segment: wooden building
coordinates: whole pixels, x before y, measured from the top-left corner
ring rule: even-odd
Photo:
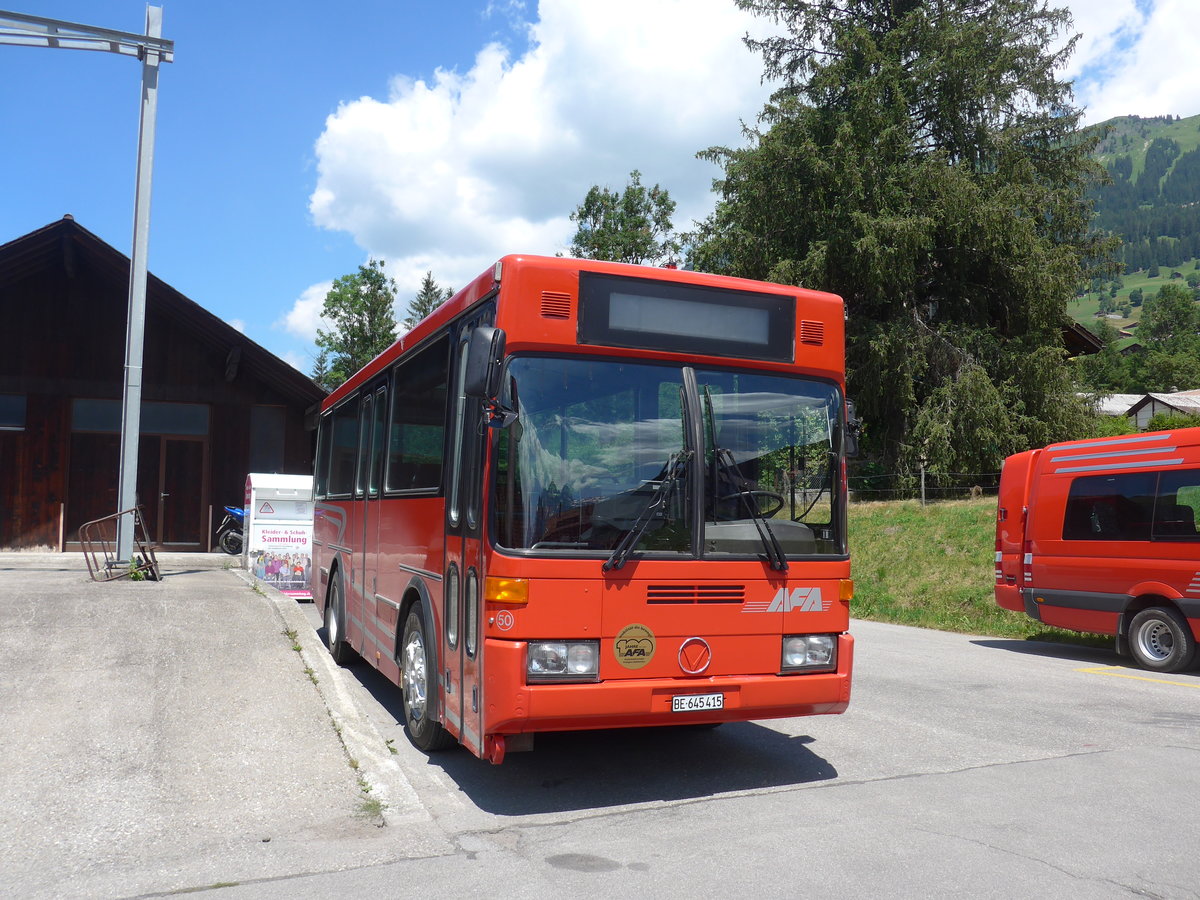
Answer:
[[[0,363],[0,548],[76,549],[80,524],[117,512],[121,406],[123,393],[129,259],[68,217],[0,246],[0,313],[4,335]],[[144,511],[150,538],[166,550],[209,550],[222,505],[242,505],[246,473],[253,471],[307,474],[312,472],[313,434],[306,426],[324,393],[311,380],[151,274],[148,280],[138,474],[138,500]]]

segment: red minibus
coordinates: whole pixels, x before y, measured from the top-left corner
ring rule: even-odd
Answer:
[[[995,586],[996,603],[1054,627],[1116,636],[1117,652],[1132,656],[1143,668],[1174,673],[1191,667],[1200,630],[1200,531],[1196,530],[1200,504],[1200,427],[1055,444],[1008,457],[1002,470],[998,501]]]
[[[510,751],[531,749],[536,732],[735,721],[843,712],[850,697],[853,640],[847,632],[852,585],[847,544],[845,459],[844,304],[832,294],[693,272],[513,254],[487,270],[330,395],[319,413],[315,482],[316,597],[331,655],[341,664],[360,656],[401,687],[407,736],[425,752],[457,742],[496,764]]]

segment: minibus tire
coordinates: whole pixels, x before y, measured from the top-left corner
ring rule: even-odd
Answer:
[[[454,743],[454,739],[433,716],[435,703],[431,688],[436,685],[436,675],[430,663],[424,617],[420,603],[413,603],[406,620],[400,652],[401,682],[404,714],[404,729],[411,743],[422,752],[433,752],[447,748]]]
[[[325,643],[334,662],[340,666],[347,666],[352,662],[355,654],[345,639],[345,611],[344,598],[339,574],[332,579],[324,611]]]
[[[1150,670],[1169,673],[1181,672],[1189,668],[1194,660],[1196,648],[1195,641],[1185,619],[1173,609],[1162,607],[1152,607],[1138,612],[1130,622],[1128,643],[1131,654],[1140,666]]]

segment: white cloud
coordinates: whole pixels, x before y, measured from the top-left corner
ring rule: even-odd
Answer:
[[[236,318],[227,321],[227,324],[240,333],[245,334],[246,328],[246,324],[244,320]]]
[[[290,311],[273,326],[282,329],[293,336],[314,342],[318,327],[327,327],[327,323],[320,317],[326,296],[333,285],[332,280],[312,285],[306,289],[294,303]]]
[[[1121,115],[1155,116],[1170,113],[1186,117],[1200,113],[1200,66],[1197,62],[1193,29],[1195,22],[1194,0],[1070,0],[1077,30],[1082,36],[1068,74],[1076,79],[1076,101],[1087,108],[1085,121],[1097,122]]]
[[[280,357],[295,369],[305,374],[309,374],[313,367],[313,361],[294,351],[286,351]]]
[[[712,144],[741,144],[741,122],[757,115],[769,90],[760,84],[761,60],[743,45],[741,35],[760,26],[728,0],[609,0],[603,4],[561,0],[541,0],[527,51],[516,59],[499,43],[483,47],[467,73],[439,70],[429,82],[396,76],[386,99],[366,97],[340,105],[316,143],[318,182],[309,202],[314,221],[322,227],[348,231],[369,254],[386,258],[404,298],[428,269],[440,283],[459,287],[507,251],[553,253],[567,248],[573,230],[568,217],[592,184],[623,187],[632,168],[641,170],[644,184],[661,183],[678,203],[675,225],[684,229],[711,209],[710,184],[718,169],[693,155]],[[493,3],[490,10],[511,12],[517,5]]]

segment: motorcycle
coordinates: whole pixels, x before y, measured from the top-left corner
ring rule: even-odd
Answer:
[[[224,506],[226,514],[217,531],[217,543],[223,551],[231,555],[241,555],[244,543],[244,523],[245,513],[244,508]]]

